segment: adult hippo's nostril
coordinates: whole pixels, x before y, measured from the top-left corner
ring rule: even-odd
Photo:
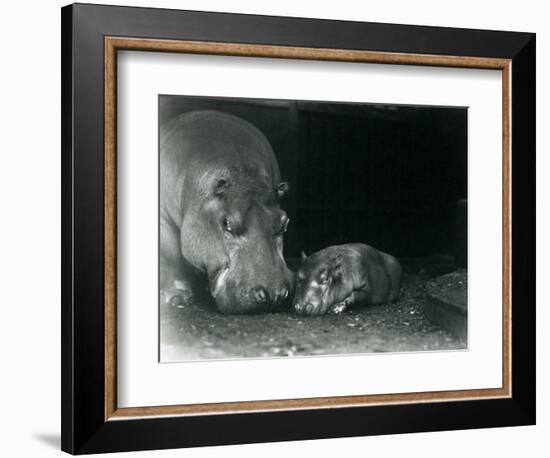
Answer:
[[[277,302],[281,302],[285,301],[288,297],[289,296],[289,292],[287,288],[286,287],[282,287],[275,292],[275,298]]]
[[[265,303],[267,302],[269,298],[267,293],[265,289],[261,286],[257,286],[251,289],[251,296],[256,302],[261,303]]]

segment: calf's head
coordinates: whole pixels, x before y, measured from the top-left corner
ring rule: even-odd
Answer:
[[[333,305],[345,299],[346,291],[349,290],[348,279],[344,278],[342,267],[342,259],[340,254],[333,253],[329,250],[323,250],[323,251],[315,253],[308,257],[302,254],[302,263],[296,275],[295,293],[293,299],[293,306],[295,311],[299,314],[305,314],[312,315],[323,314]]]

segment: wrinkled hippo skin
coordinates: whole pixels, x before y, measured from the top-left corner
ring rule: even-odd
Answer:
[[[248,313],[268,311],[284,307],[289,301],[293,277],[283,258],[283,239],[289,220],[279,203],[289,186],[281,180],[278,164],[269,142],[259,130],[247,121],[225,113],[214,111],[196,111],[175,117],[161,129],[160,138],[160,295],[162,304],[183,304],[205,294],[222,313]]]
[[[305,315],[320,315],[328,313],[340,313],[353,304],[359,302],[372,305],[396,301],[398,296],[401,282],[401,267],[398,261],[392,256],[365,244],[345,244],[326,248],[307,257],[303,256],[304,260],[296,275],[296,282],[293,306],[297,313]]]

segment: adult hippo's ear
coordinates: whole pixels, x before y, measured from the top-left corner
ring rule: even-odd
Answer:
[[[213,189],[213,194],[217,197],[222,197],[225,195],[225,191],[229,188],[229,184],[227,180],[222,178],[215,181]]]
[[[303,263],[307,258],[307,256],[305,252],[303,251],[301,251],[301,259]]]
[[[288,182],[284,181],[280,183],[279,184],[276,189],[277,191],[278,198],[280,199],[289,192],[290,188]]]

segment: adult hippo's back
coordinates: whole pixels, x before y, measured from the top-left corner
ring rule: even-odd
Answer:
[[[219,311],[227,313],[245,313],[270,310],[286,305],[293,277],[283,258],[283,235],[290,220],[278,203],[288,187],[281,179],[278,165],[270,144],[263,134],[249,122],[232,115],[215,111],[196,111],[178,116],[162,127],[160,135],[160,274],[161,300],[168,302],[189,300],[206,283]]]

